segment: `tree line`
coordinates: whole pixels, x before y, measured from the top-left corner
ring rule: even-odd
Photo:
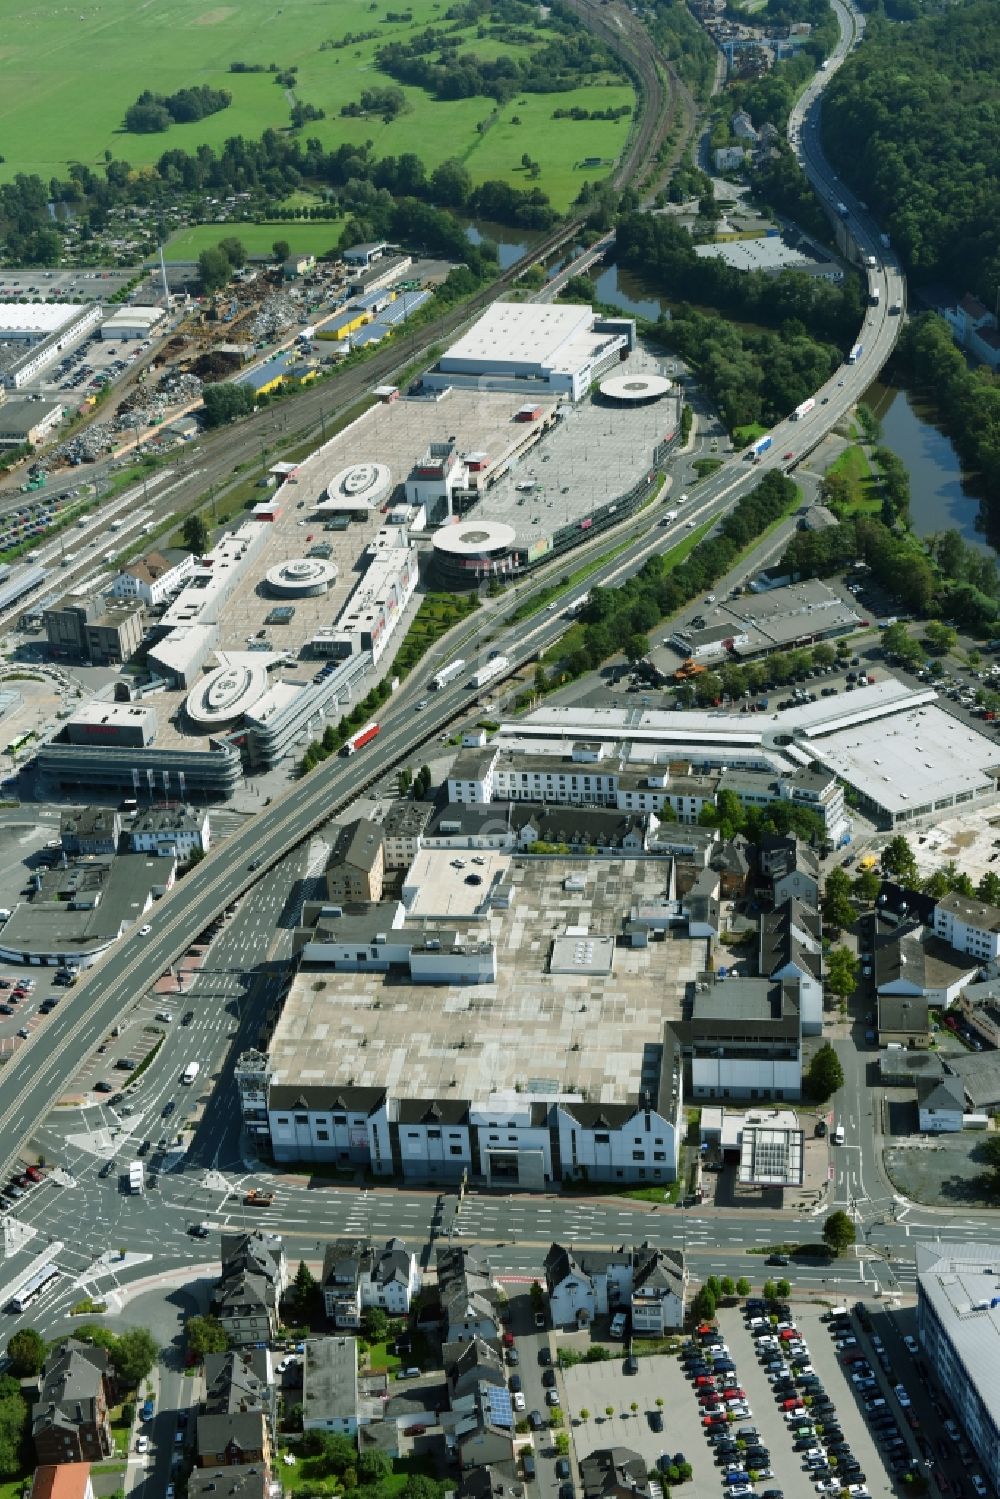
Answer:
[[[126,112],[124,122],[125,130],[134,133],[155,133],[167,130],[173,124],[194,122],[227,108],[232,103],[232,95],[228,90],[214,89],[207,85],[198,85],[179,90],[167,96],[144,90]]]
[[[911,275],[918,281],[962,279],[956,291],[972,290],[992,306],[1000,279],[1000,198],[995,189],[1000,161],[995,106],[1000,76],[1000,32],[994,0],[967,0],[920,15],[904,24],[893,24],[875,12],[869,21],[863,46],[851,53],[823,94],[823,145],[836,168],[865,200],[888,230]]]

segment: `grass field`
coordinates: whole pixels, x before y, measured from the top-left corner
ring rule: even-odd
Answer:
[[[475,181],[495,176],[522,185],[521,153],[527,150],[542,168],[538,184],[559,208],[566,208],[588,172],[579,164],[588,156],[614,159],[625,144],[630,122],[552,121],[554,108],[615,106],[632,101],[632,88],[616,80],[596,82],[568,93],[515,97],[482,135],[475,128],[493,114],[494,101],[484,98],[437,102],[420,89],[405,88],[410,108],[387,125],[381,119],[341,118],[340,105],[358,100],[363,87],[392,82],[374,71],[373,56],[380,44],[444,19],[444,0],[411,0],[412,22],[387,22],[386,7],[363,0],[341,0],[335,8],[321,0],[241,0],[240,5],[189,0],[79,0],[76,4],[7,0],[0,49],[0,132],[4,157],[0,178],[21,172],[64,176],[72,160],[100,169],[106,150],[140,168],[174,147],[193,152],[201,142],[217,148],[232,135],[258,138],[266,128],[288,129],[290,99],[270,74],[231,74],[230,62],[299,67],[294,98],[324,108],[327,118],[304,127],[326,146],[371,140],[377,155],[416,151],[430,169],[448,156],[462,157]],[[207,119],[151,135],[125,134],[120,127],[124,112],[144,87],[164,94],[195,83],[227,88],[234,97],[230,107]],[[469,49],[488,57],[525,50],[468,29]],[[320,51],[323,42],[375,29],[378,38]]]
[[[240,239],[250,256],[270,256],[275,240],[287,240],[293,254],[322,255],[337,245],[344,221],[331,220],[322,222],[280,222],[260,224],[241,223],[231,224],[200,224],[181,230],[171,237],[165,248],[165,259],[175,261],[195,260],[203,249],[216,245],[224,236],[234,235]]]
[[[845,481],[849,490],[848,507],[851,514],[877,514],[881,512],[882,502],[877,492],[877,481],[864,448],[859,445],[852,445],[844,450],[830,466],[827,472],[830,477],[837,477]]]

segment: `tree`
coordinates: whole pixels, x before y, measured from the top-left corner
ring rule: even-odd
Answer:
[[[748,1297],[751,1293],[751,1281],[746,1277],[738,1277],[736,1284],[736,1294],[742,1298]]]
[[[1000,1197],[1000,1135],[994,1133],[989,1135],[978,1147],[977,1155],[987,1168],[977,1179],[977,1184],[988,1197]]]
[[[202,397],[204,413],[204,421],[206,428],[212,428],[232,422],[242,416],[250,414],[255,408],[257,398],[251,388],[230,383],[209,383],[203,388]]]
[[[855,1242],[856,1236],[855,1226],[851,1218],[842,1209],[837,1209],[826,1218],[823,1227],[823,1241],[832,1252],[838,1256]]]
[[[917,881],[917,865],[911,848],[906,838],[898,833],[890,839],[882,852],[881,863],[884,870],[893,875],[901,882],[908,885],[914,885]]]
[[[633,665],[644,658],[648,654],[649,646],[648,637],[640,632],[632,632],[627,637],[622,648],[627,660]]]
[[[209,549],[209,532],[205,521],[197,512],[189,514],[185,519],[182,528],[183,541],[189,552],[196,556],[203,556]]]
[[[144,1328],[127,1329],[116,1340],[115,1345],[110,1351],[110,1360],[121,1384],[127,1388],[136,1388],[153,1368],[159,1349],[151,1334]]]
[[[776,1285],[773,1280],[769,1279],[765,1281],[762,1290],[762,1294],[765,1301],[771,1303],[778,1299]]]
[[[821,1103],[825,1102],[843,1085],[844,1079],[843,1069],[831,1042],[825,1042],[817,1051],[813,1057],[804,1079],[806,1093],[814,1102]]]
[[[580,1420],[585,1423],[589,1420],[591,1414],[588,1408],[582,1407],[579,1413]]]
[[[231,278],[233,266],[225,252],[218,247],[206,247],[199,255],[198,265],[199,279],[203,292],[207,295],[211,295],[227,284]]]
[[[22,1451],[29,1418],[29,1408],[17,1380],[9,1374],[2,1374],[0,1378],[0,1478],[11,1478],[23,1471]]]
[[[835,866],[826,876],[823,899],[823,917],[829,926],[839,929],[851,926],[855,919],[855,913],[851,898],[851,879],[845,870]]]
[[[710,1321],[714,1318],[716,1310],[716,1300],[706,1284],[701,1287],[694,1297],[692,1304],[692,1314],[699,1321]]]
[[[440,1499],[441,1488],[435,1481],[421,1474],[411,1474],[401,1492],[401,1499]]]
[[[789,1296],[791,1292],[791,1285],[789,1280],[785,1278],[780,1278],[776,1283],[776,1290],[778,1298],[783,1299]]]
[[[240,239],[234,236],[227,236],[219,242],[218,248],[225,256],[234,270],[246,264],[247,256],[245,247]]]
[[[305,1262],[301,1259],[293,1283],[293,1299],[297,1314],[308,1318],[316,1309],[319,1299],[319,1289],[316,1279]]]
[[[391,1473],[391,1462],[385,1453],[377,1449],[367,1451],[360,1456],[357,1464],[359,1477],[364,1484],[379,1484]]]
[[[723,1296],[730,1299],[736,1295],[736,1287],[733,1278],[729,1276],[723,1276],[721,1280],[721,1291]]]
[[[826,983],[830,991],[840,999],[846,999],[856,989],[858,977],[858,965],[856,957],[847,947],[839,946],[831,951],[827,959]]]
[[[282,239],[278,239],[273,242],[272,247],[272,253],[275,259],[278,263],[282,263],[290,257],[291,251],[289,241]]]
[[[7,1347],[11,1373],[19,1379],[35,1375],[40,1372],[46,1356],[46,1342],[34,1328],[27,1327],[21,1329],[10,1338]]]
[[[924,627],[924,639],[929,651],[936,655],[943,655],[952,650],[957,642],[957,633],[955,629],[937,620],[929,620]]]
[[[880,878],[874,870],[860,870],[853,881],[853,892],[855,899],[871,904],[877,899],[881,886]],[[998,884],[997,888],[1000,895],[1000,876],[996,876]]]
[[[188,1349],[199,1361],[203,1360],[206,1354],[226,1352],[229,1346],[229,1338],[221,1323],[213,1316],[194,1315],[188,1318],[185,1327],[185,1332]]]
[[[370,1307],[365,1309],[362,1318],[362,1328],[364,1335],[369,1342],[376,1343],[384,1341],[389,1331],[389,1320],[387,1314],[380,1307]]]

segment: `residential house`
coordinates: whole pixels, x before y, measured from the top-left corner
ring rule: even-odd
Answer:
[[[31,1414],[31,1433],[38,1462],[43,1465],[95,1462],[112,1455],[114,1448],[109,1412],[112,1378],[107,1350],[70,1338],[59,1344],[47,1358],[40,1375],[38,1399],[33,1404]]]
[[[524,1485],[504,1476],[489,1465],[469,1469],[463,1473],[459,1483],[448,1499],[524,1499],[525,1489]]]
[[[746,895],[749,885],[751,871],[750,844],[741,834],[721,844],[712,854],[711,866],[720,876],[720,895],[727,900],[737,900]]]
[[[949,325],[957,342],[994,371],[1000,368],[1000,336],[995,315],[973,295],[967,293],[956,305],[945,306],[940,309]]]
[[[473,1409],[481,1385],[488,1383],[506,1391],[507,1383],[505,1366],[498,1347],[476,1336],[471,1341],[445,1345],[443,1360],[451,1410]]]
[[[379,1307],[392,1317],[408,1315],[413,1298],[421,1286],[422,1278],[416,1256],[401,1239],[393,1238],[378,1251],[371,1244],[359,1239],[341,1239],[326,1247],[321,1283],[327,1316],[339,1327],[358,1328],[363,1308]]]
[[[550,1315],[553,1325],[557,1327],[586,1327],[592,1325],[597,1312],[597,1295],[594,1279],[583,1268],[570,1249],[552,1243],[543,1263]]]
[[[636,1451],[623,1446],[596,1449],[581,1461],[579,1466],[584,1499],[648,1499],[651,1493],[647,1473],[647,1463]]]
[[[939,938],[923,931],[912,923],[895,927],[880,920],[876,931],[874,961],[876,992],[881,995],[909,998],[919,997],[932,1004],[946,1007],[954,1002],[976,974],[980,966],[979,960],[955,949]]]
[[[692,939],[701,938],[717,939],[720,931],[720,902],[721,876],[713,866],[700,872],[689,889],[681,898],[680,905],[687,922],[688,937]]]
[[[331,902],[377,902],[381,900],[385,870],[384,839],[380,827],[366,818],[358,818],[341,828],[331,853],[326,872],[327,894]]]
[[[452,1431],[461,1471],[514,1461],[514,1419],[510,1395],[506,1389],[485,1382],[480,1384],[474,1396],[473,1407],[468,1413],[459,1412]]]
[[[759,937],[759,973],[777,981],[798,981],[802,1035],[820,1034],[822,1030],[823,1010],[822,967],[822,936],[821,919],[817,908],[793,897],[761,917]]]
[[[696,983],[690,1020],[667,1026],[691,1057],[692,1095],[704,1099],[797,1099],[801,1093],[801,1039],[800,982],[797,978],[774,981],[767,977],[719,979],[707,972]]]
[[[357,1341],[351,1335],[306,1339],[303,1360],[303,1430],[316,1429],[356,1437],[362,1414],[359,1395]]]
[[[188,1477],[186,1488],[188,1499],[272,1499],[270,1472],[261,1464],[229,1465],[219,1468],[195,1468]]]
[[[946,1077],[939,1080],[929,1079],[917,1079],[917,1097],[919,1128],[921,1132],[935,1133],[960,1131],[963,1127],[965,1109],[964,1102],[964,1090],[960,1081],[954,1078]]]
[[[879,993],[877,1001],[877,1018],[878,1042],[880,1046],[900,1045],[906,1047],[926,1048],[930,1045],[929,1008],[928,1001],[919,995],[885,994]]]
[[[933,924],[934,934],[951,946],[983,963],[995,960],[1000,956],[1000,909],[953,891],[938,901],[935,907]]]
[[[439,1248],[436,1256],[439,1298],[441,1306],[442,1341],[446,1343],[468,1342],[475,1338],[491,1341],[499,1337],[499,1320],[496,1309],[499,1292],[490,1272],[488,1262],[477,1253],[463,1247],[448,1246]]]
[[[156,607],[181,590],[194,570],[196,558],[187,552],[174,564],[160,552],[152,552],[143,557],[128,563],[110,585],[113,596],[119,599],[134,599],[149,607]]]
[[[147,808],[136,815],[128,831],[129,846],[135,851],[151,853],[162,857],[171,856],[183,863],[196,854],[206,854],[210,846],[210,821],[207,809],[196,810],[185,806]]]
[[[89,1462],[67,1462],[40,1466],[35,1470],[28,1499],[94,1499],[94,1491],[91,1476],[91,1466]]]
[[[752,122],[748,113],[743,110],[737,110],[731,118],[731,131],[735,137],[754,145],[758,139],[758,133]]]
[[[758,865],[762,878],[769,886],[773,906],[777,907],[794,898],[814,908],[819,904],[819,860],[814,850],[796,837],[767,836],[758,843]]]
[[[684,1322],[687,1276],[683,1253],[675,1250],[659,1249],[645,1244],[634,1252],[630,1301],[633,1337],[660,1337],[682,1328]]]
[[[237,1346],[271,1341],[277,1329],[281,1296],[288,1283],[288,1269],[281,1236],[257,1232],[223,1234],[221,1244],[222,1272],[220,1282],[212,1296],[211,1311],[221,1322],[232,1344]]]
[[[122,829],[121,815],[117,810],[92,806],[62,813],[60,821],[60,839],[64,854],[78,857],[100,855],[115,855],[118,851]]]
[[[743,146],[726,146],[715,148],[713,155],[716,172],[724,172],[738,170],[744,165],[746,153]]]
[[[978,1037],[995,1049],[1000,1048],[1000,983],[996,979],[980,983],[970,984],[964,989],[958,1001],[958,1009],[966,1023],[973,1029]]]
[[[196,1464],[200,1467],[244,1465],[262,1465],[269,1471],[273,1461],[273,1439],[275,1416],[275,1398],[270,1353],[264,1348],[230,1350],[224,1353],[206,1355],[204,1367],[205,1393],[195,1425]]]

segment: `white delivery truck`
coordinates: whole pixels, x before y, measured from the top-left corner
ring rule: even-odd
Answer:
[[[196,1079],[200,1071],[200,1063],[194,1061],[187,1064],[181,1078],[181,1082],[185,1085],[191,1085]]]
[[[133,1161],[129,1167],[129,1189],[131,1194],[141,1195],[144,1190],[144,1167],[142,1161]]]

